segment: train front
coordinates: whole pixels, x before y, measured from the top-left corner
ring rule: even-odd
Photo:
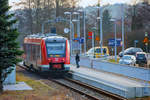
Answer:
[[[46,57],[46,63],[47,63],[49,67],[49,71],[56,72],[68,72],[70,69],[70,48],[69,43],[67,39],[63,37],[53,36],[55,37],[50,37],[45,39]]]

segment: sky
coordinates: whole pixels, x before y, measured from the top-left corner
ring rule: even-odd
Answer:
[[[102,5],[109,4],[122,3],[126,3],[130,4],[132,2],[130,1],[135,1],[133,0],[100,0],[102,4]],[[96,4],[98,1],[99,0],[80,0],[82,1],[78,4],[81,6],[86,7],[87,6]],[[21,0],[9,0],[11,6],[13,3],[13,2],[17,2]]]
[[[112,4],[121,3],[134,4],[132,3],[136,1],[136,3],[140,1],[141,0],[100,0],[102,5]],[[85,7],[89,5],[93,5],[98,3],[98,0],[81,0],[80,4],[78,5]]]
[[[14,3],[12,2],[17,2],[21,0],[9,0],[9,4],[12,5]]]
[[[130,3],[132,1],[130,0],[100,0],[102,5],[110,4],[121,3]],[[93,5],[98,3],[98,0],[81,0],[80,5],[81,6],[85,7],[89,5]]]

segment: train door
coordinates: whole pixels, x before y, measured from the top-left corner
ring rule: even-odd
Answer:
[[[40,45],[36,45],[35,55],[36,57],[36,66],[35,64],[36,68],[37,70],[39,66],[40,66],[41,62],[41,46]]]

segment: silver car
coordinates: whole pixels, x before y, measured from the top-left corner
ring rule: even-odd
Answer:
[[[135,56],[131,55],[125,55],[119,60],[119,64],[131,65],[135,65],[136,64],[136,60]]]

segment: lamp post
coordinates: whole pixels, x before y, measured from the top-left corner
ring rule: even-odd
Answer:
[[[83,13],[83,23],[84,35],[84,54],[86,54],[86,20],[85,22],[86,13],[85,9],[81,10],[78,11]]]
[[[84,16],[84,22],[83,20],[84,26],[84,54],[86,54],[86,24],[85,19],[86,15],[85,8],[83,14],[84,12],[83,16],[84,14],[83,18]]]
[[[99,10],[100,16],[96,18],[100,20],[100,43],[101,53],[101,57],[103,53],[103,28],[102,30],[103,26],[102,28],[103,21],[102,8],[100,7],[96,7],[100,9]]]
[[[95,39],[96,29],[97,31],[96,27],[93,27],[92,30],[93,30],[92,39],[92,48],[94,48],[93,54],[94,52],[94,59],[95,57]]]
[[[124,57],[124,4],[122,4],[122,51]]]
[[[71,47],[70,45],[71,51],[70,49],[71,52],[71,56],[72,54],[72,38],[71,34],[72,30],[72,24],[71,26],[72,22],[72,16],[71,12],[64,12],[65,15],[69,15],[70,17],[70,41]]]
[[[112,19],[110,20],[114,22],[114,26],[115,38],[115,61],[117,61],[117,34],[116,36],[117,30],[116,19]]]
[[[80,13],[76,12],[73,12],[74,15],[77,15],[78,19],[77,17],[77,21],[76,19],[74,20],[71,21],[77,22],[77,32],[79,39],[80,37]],[[80,56],[82,52],[81,43],[77,42],[79,43],[80,52]]]

